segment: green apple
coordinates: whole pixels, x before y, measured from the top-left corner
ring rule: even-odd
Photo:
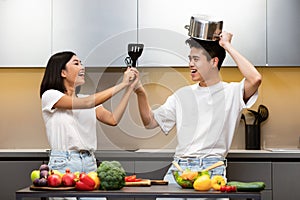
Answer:
[[[32,170],[31,175],[30,175],[32,183],[35,179],[39,179],[40,177],[40,170]]]

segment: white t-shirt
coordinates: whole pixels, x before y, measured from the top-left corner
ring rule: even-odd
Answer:
[[[206,87],[200,87],[198,83],[190,86],[186,86],[178,90],[166,100],[164,104],[154,111],[154,117],[163,131],[167,134],[174,126],[176,123],[178,145],[176,146],[175,157],[221,157],[225,158],[231,145],[235,130],[237,129],[243,109],[252,106],[255,102],[258,96],[257,91],[248,101],[246,105],[243,100],[244,86],[244,79],[240,82],[234,82],[230,83],[220,82],[212,86]]]
[[[94,151],[97,147],[96,119],[96,115],[95,108],[85,109],[75,109],[71,110],[63,109],[59,109],[53,108],[54,104],[65,94],[57,90],[50,89],[44,92],[42,96],[42,113],[45,124],[48,141],[52,150],[59,150],[63,151],[72,150],[87,150]]]

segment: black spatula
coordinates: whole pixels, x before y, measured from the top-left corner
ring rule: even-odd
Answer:
[[[141,56],[142,52],[143,52],[144,44],[137,44],[131,43],[129,44],[128,45],[128,54],[131,59],[132,63],[131,64],[132,67],[136,67],[136,63],[137,59]]]

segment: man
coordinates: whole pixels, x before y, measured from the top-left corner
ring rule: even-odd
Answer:
[[[225,160],[227,154],[230,148],[234,133],[239,123],[242,111],[245,108],[251,107],[256,102],[258,88],[261,83],[262,78],[260,74],[252,64],[238,52],[234,48],[231,43],[232,34],[224,32],[220,34],[220,41],[204,41],[191,38],[185,42],[190,46],[189,63],[191,79],[197,83],[195,84],[181,88],[169,97],[164,104],[155,110],[151,110],[145,90],[141,85],[134,91],[137,95],[140,114],[145,128],[151,129],[159,126],[167,134],[176,124],[178,145],[175,152],[174,159],[183,169],[188,168],[195,170],[200,170],[220,160]],[[219,70],[227,52],[232,57],[241,73],[244,77],[243,81],[228,83],[221,81]],[[222,175],[226,178],[226,166],[221,166],[211,171],[211,175]],[[174,183],[174,181],[171,171],[173,167],[172,165],[164,179]]]

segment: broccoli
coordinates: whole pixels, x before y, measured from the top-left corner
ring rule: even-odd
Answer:
[[[100,189],[107,190],[111,190],[120,189],[125,186],[125,178],[126,172],[118,161],[103,161],[99,166],[97,169],[97,172],[100,179]]]

